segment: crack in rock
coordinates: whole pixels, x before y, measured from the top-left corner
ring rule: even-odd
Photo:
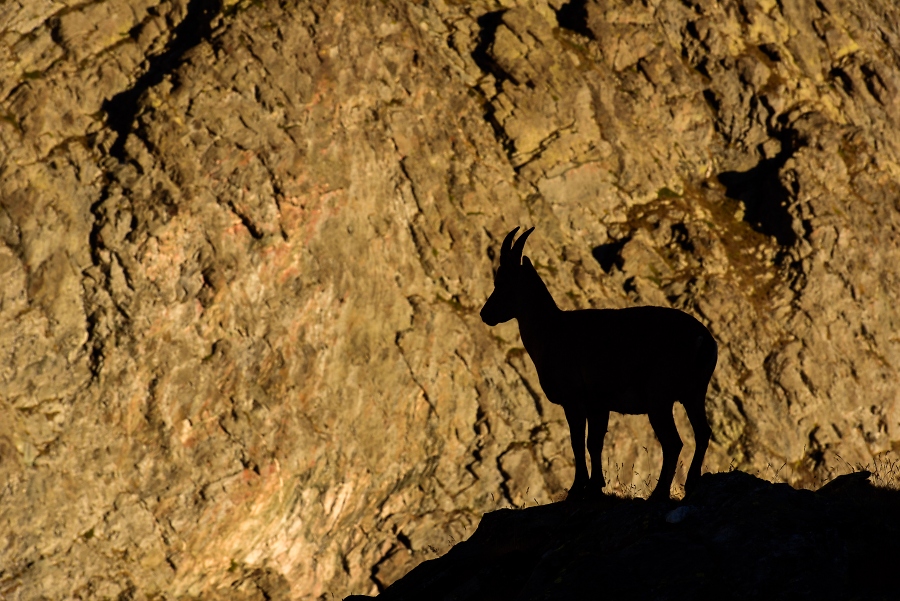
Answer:
[[[131,87],[117,94],[103,103],[102,110],[106,113],[108,126],[115,132],[117,136],[108,153],[122,163],[125,159],[125,144],[139,110],[139,101],[144,92],[158,84],[179,65],[184,54],[211,36],[213,20],[222,12],[222,0],[190,0],[184,19],[177,25],[173,31],[171,40],[166,50],[150,59],[146,70]]]

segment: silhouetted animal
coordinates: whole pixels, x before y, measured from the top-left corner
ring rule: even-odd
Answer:
[[[674,401],[682,402],[695,434],[696,448],[685,485],[688,494],[696,487],[711,433],[705,411],[705,394],[717,361],[717,343],[704,325],[690,315],[676,309],[650,306],[619,309],[596,309],[561,311],[527,256],[521,259],[525,241],[534,228],[529,229],[512,245],[518,227],[509,232],[501,246],[500,263],[494,280],[495,288],[481,311],[482,320],[489,326],[517,318],[522,341],[537,370],[541,387],[549,400],[564,407],[577,469],[568,497],[600,492],[605,485],[601,467],[601,456],[610,411],[628,414],[647,414],[664,453],[660,479],[650,498],[668,498],[682,442],[673,419]],[[585,454],[585,421],[589,425],[587,447],[594,465],[592,478],[588,476]]]

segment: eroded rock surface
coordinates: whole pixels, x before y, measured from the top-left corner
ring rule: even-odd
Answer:
[[[889,0],[620,2],[542,0],[333,2],[22,0],[0,6],[0,367],[0,596],[8,598],[316,598],[377,591],[472,532],[484,512],[505,505],[544,504],[563,495],[573,473],[562,411],[546,402],[513,323],[489,330],[476,314],[490,290],[498,241],[515,225],[537,225],[528,251],[563,309],[656,304],[680,307],[703,319],[720,343],[720,360],[708,401],[715,437],[705,464],[710,472],[736,466],[806,487],[890,452],[900,444],[898,275],[900,10]],[[612,420],[604,469],[613,489],[641,496],[651,487],[662,457],[644,417]]]

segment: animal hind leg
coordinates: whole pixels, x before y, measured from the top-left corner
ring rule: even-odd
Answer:
[[[592,466],[590,478],[588,485],[588,492],[592,495],[597,495],[601,494],[605,484],[602,467],[602,452],[604,444],[604,439],[607,432],[609,419],[609,411],[595,411],[588,415],[588,434],[587,447],[590,454]]]
[[[666,404],[665,406],[652,410],[648,414],[651,425],[662,447],[663,457],[663,462],[658,484],[650,496],[650,500],[668,499],[672,482],[674,478],[678,459],[683,443],[677,430],[672,411],[672,405]]]
[[[686,494],[690,494],[697,486],[700,478],[702,465],[712,432],[708,422],[705,406],[706,386],[701,393],[693,395],[683,402],[685,409],[693,430],[696,446],[685,484]]]

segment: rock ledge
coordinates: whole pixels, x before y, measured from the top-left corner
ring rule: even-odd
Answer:
[[[739,471],[705,475],[696,494],[684,502],[651,503],[640,499],[605,498],[594,502],[559,503],[522,509],[503,509],[486,514],[474,535],[439,558],[423,563],[388,588],[377,598],[395,601],[410,599],[506,599],[515,600],[603,598],[661,599],[858,598],[872,599],[889,598],[890,558],[900,557],[900,514],[896,509],[900,492],[871,486],[866,471],[841,476],[814,492],[771,483]]]

